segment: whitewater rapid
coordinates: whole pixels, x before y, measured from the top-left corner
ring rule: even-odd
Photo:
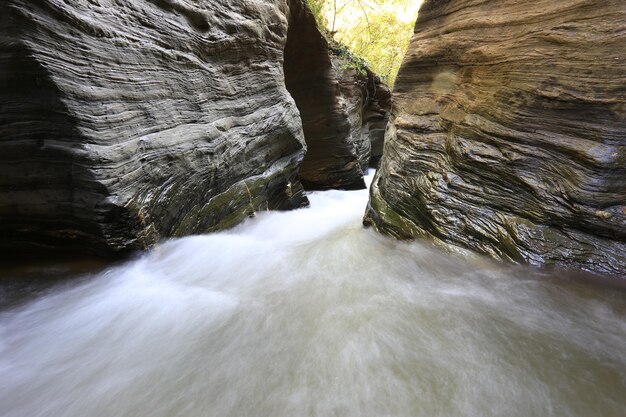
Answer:
[[[0,313],[0,417],[178,417],[215,416],[261,417],[332,416],[377,417],[492,416],[521,417],[574,416],[623,417],[626,413],[626,291],[564,276],[560,273],[543,272],[479,259],[469,260],[445,254],[424,244],[394,241],[361,226],[368,191],[311,193],[311,208],[288,212],[264,212],[229,232],[171,240],[137,259],[81,279]]]

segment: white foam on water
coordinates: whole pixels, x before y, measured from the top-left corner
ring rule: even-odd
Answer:
[[[0,314],[0,415],[4,417],[59,417],[332,416],[504,416],[511,417],[582,416],[621,417],[626,409],[626,304],[623,291],[555,280],[531,269],[456,258],[419,243],[398,242],[361,227],[368,191],[322,191],[310,194],[311,208],[294,211],[262,213],[231,231],[170,241],[138,259]]]

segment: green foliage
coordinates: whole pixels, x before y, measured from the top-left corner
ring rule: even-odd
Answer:
[[[412,32],[413,24],[402,24],[393,13],[387,12],[374,15],[369,19],[369,23],[362,21],[350,32],[340,34],[341,41],[349,45],[356,54],[364,57],[371,65],[373,71],[379,74],[391,84],[393,84],[403,58],[409,43]]]
[[[328,0],[308,0],[309,5],[320,27],[325,28],[327,27],[327,21],[326,17],[324,13],[324,7],[327,1]]]
[[[415,16],[409,15],[421,1],[411,0],[308,0],[321,26],[325,28],[333,38],[349,47],[355,57],[362,61],[362,66],[366,64],[392,86],[412,35]],[[360,64],[354,64],[357,69]],[[402,20],[399,16],[406,17]]]
[[[354,54],[352,50],[346,45],[337,41],[331,40],[329,43],[329,47],[332,52],[333,53],[343,58],[343,69],[351,69],[357,71],[360,75],[366,76],[368,72],[370,66],[368,62],[363,58],[359,56]]]

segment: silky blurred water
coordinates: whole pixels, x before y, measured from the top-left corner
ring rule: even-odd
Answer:
[[[310,208],[286,213],[263,213],[230,232],[186,238],[168,242],[136,260],[79,279],[11,306],[0,313],[0,417],[59,417],[332,416],[390,416],[623,417],[626,413],[626,293],[622,287],[478,259],[459,259],[418,243],[397,242],[362,228],[361,219],[367,199],[367,191],[312,193]]]

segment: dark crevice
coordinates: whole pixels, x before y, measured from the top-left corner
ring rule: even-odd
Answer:
[[[365,188],[362,175],[353,145],[349,140],[350,126],[344,110],[339,100],[339,86],[333,72],[328,43],[318,28],[313,14],[303,0],[291,0],[290,6],[289,24],[284,66],[286,86],[300,111],[304,134],[308,150],[301,167],[300,179],[306,189],[354,189]]]

